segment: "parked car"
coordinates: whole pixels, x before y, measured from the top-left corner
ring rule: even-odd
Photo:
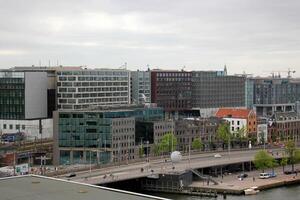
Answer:
[[[248,174],[242,173],[243,174],[239,174],[238,177],[239,178],[244,178],[248,177]]]
[[[277,176],[278,175],[274,172],[269,172],[271,173],[268,173],[271,179],[272,178]]]
[[[216,158],[220,158],[223,157],[219,154],[215,154],[214,157]]]
[[[270,178],[270,177],[269,173],[260,173],[259,178],[262,179],[266,179]]]

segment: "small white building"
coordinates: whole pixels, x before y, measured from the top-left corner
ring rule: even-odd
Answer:
[[[230,130],[232,134],[233,133],[239,132],[242,129],[244,129],[244,136],[246,136],[246,133],[247,121],[246,119],[238,118],[222,118],[229,122],[230,126]]]

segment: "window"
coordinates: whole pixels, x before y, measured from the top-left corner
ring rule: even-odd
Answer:
[[[3,129],[7,129],[7,125],[5,124],[3,124]]]
[[[9,126],[9,129],[13,129],[13,125],[11,123]]]
[[[240,125],[240,121],[237,121],[237,125]]]
[[[234,131],[234,127],[232,127],[232,131]]]
[[[20,130],[20,125],[16,125],[16,130]]]
[[[25,125],[22,125],[22,130],[25,130]]]
[[[232,119],[232,125],[234,125],[234,121]]]

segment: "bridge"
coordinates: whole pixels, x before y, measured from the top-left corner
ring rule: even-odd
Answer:
[[[115,182],[145,177],[154,177],[160,174],[179,172],[186,170],[193,169],[198,169],[210,167],[218,167],[225,166],[231,164],[245,163],[253,161],[255,154],[260,150],[249,150],[245,151],[233,151],[229,153],[225,152],[219,153],[222,157],[217,157],[213,156],[217,153],[198,154],[189,156],[184,156],[180,162],[176,163],[172,163],[171,161],[167,161],[167,162],[163,159],[154,160],[149,162],[143,162],[130,164],[126,165],[116,166],[99,169],[83,171],[77,173],[75,177],[68,177],[65,175],[57,176],[60,178],[66,179],[78,182],[91,184],[95,184],[100,185]],[[283,155],[284,149],[273,149],[272,151],[275,158],[279,158]],[[143,168],[143,171],[140,169]]]

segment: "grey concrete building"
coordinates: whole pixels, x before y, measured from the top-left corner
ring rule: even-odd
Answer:
[[[285,78],[273,77],[268,77],[266,78],[254,78],[254,84],[253,99],[254,97],[253,103],[257,113],[257,115],[262,116],[272,116],[276,112],[289,112],[295,110],[295,103],[300,100],[300,80],[298,79]]]
[[[130,72],[131,76],[131,102],[133,103],[140,104],[151,103],[151,74],[149,70],[147,71],[132,71]]]
[[[246,78],[239,76],[230,76],[226,74],[226,70],[222,71],[192,71],[192,105],[193,109],[200,109],[200,112],[203,113],[201,110],[207,110],[215,108],[224,107],[245,107],[245,82]],[[213,112],[216,110],[212,110],[212,114]]]

